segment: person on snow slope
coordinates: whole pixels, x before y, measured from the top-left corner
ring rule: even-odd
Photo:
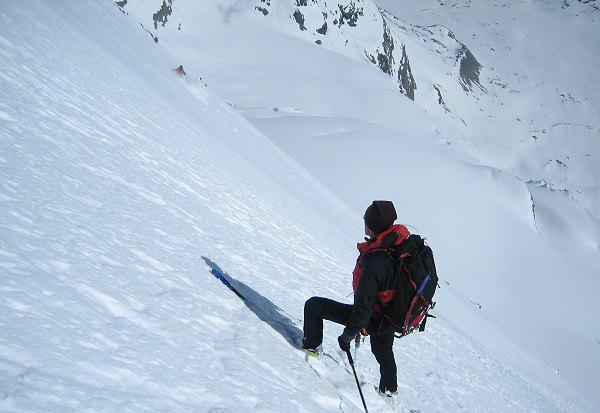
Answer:
[[[348,351],[352,340],[361,332],[370,336],[371,349],[380,367],[379,394],[391,397],[397,393],[397,368],[393,353],[394,329],[390,322],[383,315],[384,307],[392,302],[395,294],[394,287],[394,264],[387,250],[391,247],[400,245],[410,234],[404,225],[394,225],[397,216],[393,203],[389,201],[374,201],[367,209],[364,215],[366,241],[357,244],[359,254],[353,274],[354,301],[352,305],[338,302],[331,299],[320,297],[312,297],[306,301],[304,309],[304,334],[302,346],[310,356],[319,358],[322,352],[323,330],[323,319],[345,325],[343,332],[338,338],[339,347],[344,351]]]

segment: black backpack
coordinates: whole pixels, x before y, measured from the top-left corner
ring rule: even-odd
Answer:
[[[428,317],[436,318],[428,314],[429,310],[435,307],[435,303],[432,299],[438,286],[438,279],[432,250],[419,235],[411,234],[402,244],[389,251],[394,262],[394,288],[396,293],[394,299],[386,308],[384,312],[385,316],[391,323],[397,333],[396,337],[402,337],[417,330],[423,331]]]

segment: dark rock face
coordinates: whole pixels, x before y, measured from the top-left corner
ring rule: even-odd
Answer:
[[[447,106],[443,98],[440,88],[440,86],[434,84],[433,86],[437,93],[438,97],[438,104],[443,107],[446,113],[448,113],[451,111],[450,110]]]
[[[400,84],[400,89],[402,93],[414,101],[415,97],[415,93],[414,93],[417,88],[417,86],[411,70],[409,59],[407,54],[405,46],[403,44],[402,49],[402,56],[398,73],[398,80]],[[441,94],[440,97],[441,100]]]
[[[297,23],[298,23],[300,30],[304,31],[307,30],[304,23],[305,23],[304,16],[300,11],[298,8],[294,13],[293,16],[296,22]]]
[[[326,17],[325,15],[325,20],[322,27],[321,28],[316,30],[318,34],[325,35],[327,34],[327,30],[328,26],[327,25]]]
[[[334,20],[334,24],[337,24],[340,28],[345,22],[351,27],[356,27],[359,17],[364,15],[362,7],[358,7],[353,0],[349,5],[345,6],[340,4],[338,4],[340,15],[339,19],[336,23]]]
[[[157,29],[159,21],[163,27],[164,27],[168,20],[168,16],[172,15],[172,0],[168,0],[168,5],[166,0],[164,0],[160,10],[153,14],[154,28]]]
[[[384,20],[383,43],[382,42],[383,49],[383,53],[378,53],[377,60],[379,68],[385,73],[392,75],[393,73],[393,68],[394,60],[393,56],[394,46],[394,42],[393,38],[390,33],[389,29],[387,25]]]
[[[394,55],[395,43],[393,37],[387,24],[384,19],[383,26],[383,39],[382,43],[383,51],[377,50],[377,56],[370,55],[365,49],[365,55],[371,63],[375,64],[385,73],[391,76],[397,75],[400,92],[414,101],[415,97],[416,83],[412,73],[408,56],[404,45],[402,45],[402,54],[400,64],[396,72]]]
[[[473,91],[474,84],[484,91],[483,87],[480,83],[479,77],[482,66],[473,55],[466,46],[463,45],[457,54],[457,61],[459,64],[460,83],[465,91]]]
[[[270,7],[270,0],[261,0],[262,5],[259,5],[255,6],[255,10],[256,10],[260,12],[265,16],[269,14],[269,11],[267,7]]]
[[[259,6],[256,6],[255,9],[261,12],[262,13],[264,14],[262,15],[266,15],[270,12],[267,9]]]

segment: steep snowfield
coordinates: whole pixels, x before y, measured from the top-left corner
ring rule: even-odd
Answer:
[[[286,137],[308,129],[331,145],[349,136],[355,146],[329,152],[337,157],[307,163],[324,181],[318,181],[200,81],[202,73],[189,66],[187,79],[178,77],[173,70],[181,59],[153,41],[134,18],[123,13],[110,2],[80,1],[65,5],[33,1],[7,4],[0,15],[0,146],[0,410],[8,412],[277,411],[363,411],[352,376],[335,343],[340,327],[326,326],[325,348],[329,356],[311,368],[288,342],[298,338],[304,299],[317,294],[348,301],[350,272],[355,258],[354,243],[362,238],[361,210],[375,197],[384,196],[400,202],[405,195],[361,183],[365,135],[377,131],[384,149],[392,144],[382,127],[336,117],[316,118],[276,117],[264,127]],[[412,153],[405,166],[420,169],[424,181],[407,182],[414,191],[425,181],[442,194],[450,215],[442,217],[428,194],[416,192],[423,201],[402,203],[401,218],[429,235],[445,274],[439,297],[438,319],[430,323],[427,333],[404,338],[395,348],[400,371],[401,395],[397,412],[500,411],[585,412],[560,375],[552,378],[536,359],[517,352],[511,343],[485,322],[486,315],[470,301],[480,299],[485,307],[500,305],[497,279],[490,276],[473,291],[464,291],[462,248],[451,234],[484,224],[534,237],[537,229],[575,238],[551,214],[571,209],[546,190],[533,222],[526,186],[501,172],[452,160],[430,147],[403,137],[390,149]],[[366,343],[355,357],[370,411],[389,411],[371,387],[378,381],[378,371]],[[202,255],[223,268],[250,300],[247,307],[209,274]],[[467,237],[472,253],[471,275],[485,265],[487,246],[477,247],[476,234]],[[339,183],[359,185],[358,191],[330,190],[325,187]],[[595,354],[570,341],[568,351]],[[589,224],[588,242],[595,242],[594,221]],[[468,199],[473,210],[462,210],[462,199]],[[488,342],[473,340],[466,332],[479,337],[489,336]],[[279,140],[281,146],[292,146],[301,142]],[[299,148],[295,157],[309,156]],[[325,180],[327,164],[332,178]],[[590,328],[591,341],[598,333]]]
[[[489,7],[454,1],[446,7],[438,3],[378,3],[401,18],[387,15],[388,26],[406,45],[418,87],[414,103],[399,93],[397,83],[372,65],[363,54],[382,30],[383,20],[372,15],[371,1],[361,2],[367,8],[355,34],[349,27],[330,31],[319,47],[311,30],[300,31],[291,14],[297,9],[309,15],[311,9],[322,7],[321,2],[308,2],[306,7],[273,1],[268,16],[254,11],[254,2],[219,1],[217,5],[180,1],[165,26],[155,30],[163,46],[225,98],[252,123],[321,180],[360,215],[372,198],[391,198],[399,205],[401,219],[428,236],[446,273],[445,281],[522,350],[509,353],[500,348],[499,354],[565,389],[564,379],[597,406],[600,364],[599,325],[593,322],[600,314],[596,297],[600,288],[600,227],[597,212],[598,118],[595,74],[589,74],[588,65],[573,66],[570,62],[584,58],[593,67],[599,53],[593,35],[595,14],[573,15],[546,3],[519,2]],[[452,54],[461,43],[469,47],[481,62],[480,88],[464,92]],[[472,326],[470,313],[452,314],[467,327],[465,333],[487,348],[497,347],[497,339]],[[125,8],[150,27],[153,5],[132,0]],[[434,84],[440,89],[449,112],[431,106]],[[552,36],[543,44],[544,32],[562,24],[569,28],[564,35]],[[586,101],[583,110],[561,96],[565,92]],[[536,38],[534,50],[518,36]],[[547,67],[556,67],[564,75],[546,74]],[[452,162],[444,154],[464,163]],[[560,43],[561,55],[554,53]]]

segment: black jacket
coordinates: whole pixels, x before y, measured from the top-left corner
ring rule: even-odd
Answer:
[[[409,231],[402,225],[394,225],[373,239],[357,245],[360,254],[353,274],[354,302],[352,312],[344,330],[345,335],[354,336],[364,328],[368,326],[369,334],[377,333],[382,327],[383,317],[381,313],[384,307],[394,299],[394,264],[386,249],[400,244],[409,236]]]
[[[388,290],[392,287],[393,275],[393,263],[388,255],[374,252],[366,255],[362,261],[362,275],[355,294],[352,312],[349,320],[343,332],[349,336],[354,336],[364,328],[368,326],[369,334],[375,334],[379,329],[382,316],[379,304],[378,292]]]

